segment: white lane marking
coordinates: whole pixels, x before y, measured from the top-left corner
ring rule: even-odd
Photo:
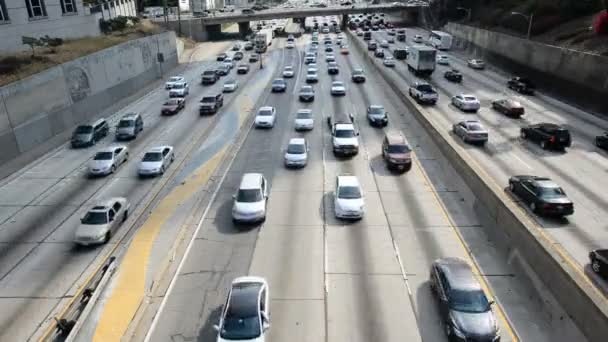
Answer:
[[[412,293],[411,288],[409,284],[409,280],[408,278],[404,267],[402,261],[400,254],[399,248],[396,241],[394,239],[393,241],[393,245],[396,255],[397,259],[401,272],[403,278],[409,295],[412,296]]]
[[[516,153],[513,153],[512,156],[525,166],[529,169],[532,170],[533,168],[528,164],[520,158],[518,157]]]

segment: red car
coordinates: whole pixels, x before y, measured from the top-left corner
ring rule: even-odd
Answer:
[[[500,112],[508,116],[518,118],[524,115],[525,111],[523,106],[517,101],[510,99],[499,99],[492,102],[492,108],[499,112]]]
[[[164,115],[172,115],[178,113],[181,109],[185,108],[185,99],[183,98],[172,98],[168,100],[162,105],[161,114]]]

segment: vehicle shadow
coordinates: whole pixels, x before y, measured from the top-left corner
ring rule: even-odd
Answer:
[[[222,306],[218,306],[209,312],[206,320],[201,327],[197,339],[198,342],[204,342],[215,341],[217,338],[218,332],[214,329],[214,325],[219,323],[220,316],[223,308]]]
[[[222,203],[217,210],[217,213],[214,219],[214,224],[218,232],[222,234],[238,234],[245,233],[258,228],[263,224],[263,222],[249,223],[236,223],[232,221],[232,207],[233,203],[231,197],[227,197]]]

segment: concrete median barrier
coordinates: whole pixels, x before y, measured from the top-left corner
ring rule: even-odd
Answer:
[[[490,236],[500,238],[501,243],[506,244],[508,248],[519,253],[542,280],[546,289],[550,291],[585,336],[591,341],[603,341],[608,335],[608,301],[586,277],[581,266],[573,262],[562,247],[554,242],[538,227],[505,191],[506,184],[497,184],[484,170],[450,135],[447,128],[442,126],[425,110],[408,96],[408,84],[396,74],[394,70],[383,67],[381,61],[371,56],[363,42],[348,30],[352,47],[358,50],[364,57],[369,67],[369,72],[378,72],[395,92],[403,96],[403,100],[411,112],[427,131],[444,155],[466,183],[476,197],[475,207],[482,213],[487,222],[485,226]]]

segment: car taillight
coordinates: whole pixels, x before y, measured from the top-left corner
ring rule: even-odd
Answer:
[[[544,205],[543,203],[543,208],[547,209],[551,207],[551,204],[547,203],[545,203]]]
[[[556,136],[551,136],[549,140],[551,144],[552,143],[555,143],[556,138],[554,137]]]

